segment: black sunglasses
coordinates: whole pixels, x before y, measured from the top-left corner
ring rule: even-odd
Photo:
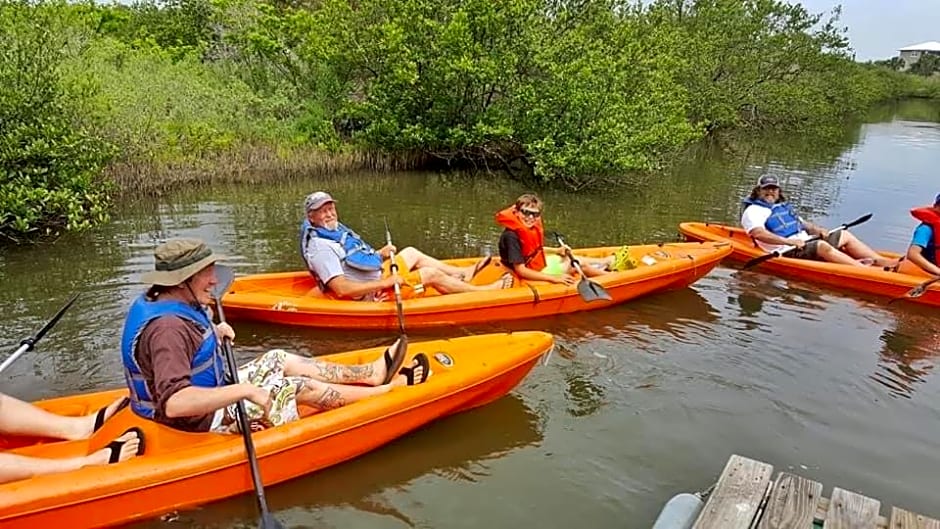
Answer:
[[[536,211],[525,209],[520,209],[520,213],[525,216],[536,218],[540,217],[541,213],[540,211]]]

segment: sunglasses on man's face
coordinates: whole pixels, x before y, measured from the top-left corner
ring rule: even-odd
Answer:
[[[541,211],[536,211],[525,209],[520,209],[520,213],[525,216],[533,218],[537,218],[541,215]]]

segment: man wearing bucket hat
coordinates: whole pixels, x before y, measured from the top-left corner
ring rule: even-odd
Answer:
[[[412,367],[400,370],[406,355],[406,343],[400,339],[372,363],[357,365],[341,365],[295,355],[279,349],[272,350],[238,369],[236,383],[226,383],[224,363],[219,346],[222,338],[234,339],[234,331],[227,323],[213,324],[207,307],[213,300],[212,291],[218,282],[215,272],[215,262],[220,259],[205,243],[197,239],[176,239],[160,244],[154,251],[155,269],[143,275],[142,281],[152,286],[132,303],[122,335],[122,357],[132,410],[139,415],[184,431],[236,431],[236,402],[244,400],[253,427],[277,426],[298,419],[298,402],[320,410],[333,409],[368,397],[385,393],[398,386],[423,382],[428,376],[426,359],[415,357]]]
[[[846,229],[829,231],[800,217],[786,200],[782,192],[778,178],[773,175],[763,175],[758,179],[757,184],[743,201],[744,208],[741,219],[742,227],[760,248],[769,253],[791,251],[786,257],[821,260],[842,264],[861,266],[873,265],[887,267],[896,267],[899,262],[881,256]],[[808,241],[812,235],[818,235],[822,238]]]
[[[324,292],[328,289],[343,298],[361,300],[379,300],[390,299],[390,293],[396,282],[400,284],[403,298],[419,297],[427,285],[443,293],[454,293],[493,290],[512,286],[512,275],[506,274],[498,281],[485,285],[475,285],[468,282],[491,261],[488,256],[475,265],[464,268],[453,266],[427,255],[412,246],[398,252],[394,246],[388,245],[376,250],[339,221],[334,199],[329,193],[318,191],[307,196],[304,205],[306,217],[301,224],[300,235],[301,254],[308,269]],[[399,275],[392,274],[390,255],[394,252]]]

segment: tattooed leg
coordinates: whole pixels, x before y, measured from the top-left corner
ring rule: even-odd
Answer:
[[[381,384],[386,372],[384,356],[380,355],[376,361],[366,364],[350,365],[333,363],[317,359],[288,354],[284,368],[286,376],[301,376],[333,384],[367,384],[373,386]]]
[[[387,385],[371,387],[367,386],[355,386],[332,384],[307,379],[304,387],[297,395],[297,402],[310,406],[320,411],[324,411],[337,408],[369,397],[386,393],[391,389],[392,385]]]

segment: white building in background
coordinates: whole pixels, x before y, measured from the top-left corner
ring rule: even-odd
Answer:
[[[931,53],[940,55],[940,42],[934,41],[931,41],[909,46],[899,49],[899,57],[904,63],[903,69],[905,70],[909,68],[915,63],[919,61],[923,54]]]

